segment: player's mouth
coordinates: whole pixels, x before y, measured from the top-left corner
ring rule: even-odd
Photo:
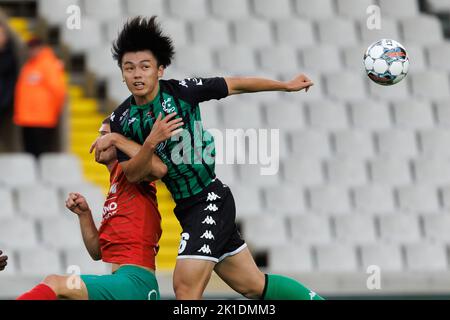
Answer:
[[[133,85],[136,90],[141,90],[145,88],[145,84],[142,82],[134,82]]]

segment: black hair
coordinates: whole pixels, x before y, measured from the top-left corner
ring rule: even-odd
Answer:
[[[171,38],[163,34],[159,23],[156,21],[157,17],[155,16],[148,18],[138,16],[133,18],[125,23],[116,40],[113,42],[112,49],[113,58],[118,62],[119,67],[121,67],[123,55],[126,53],[131,52],[143,51],[147,50],[151,51],[157,60],[158,66],[162,66],[165,68],[170,65],[172,59],[175,53],[174,47]]]
[[[109,126],[110,122],[110,117],[109,116],[105,118],[102,122],[102,124],[108,124]]]

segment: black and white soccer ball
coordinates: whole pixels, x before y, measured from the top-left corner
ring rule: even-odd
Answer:
[[[364,63],[365,69],[369,78],[378,84],[387,86],[395,84],[401,81],[407,75],[409,67],[409,57],[403,45],[396,41],[391,39],[382,39],[375,42],[369,46],[364,55]]]

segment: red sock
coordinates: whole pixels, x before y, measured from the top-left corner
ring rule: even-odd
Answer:
[[[58,298],[57,297],[54,291],[47,285],[43,283],[41,283],[29,291],[19,296],[16,300],[55,300]]]

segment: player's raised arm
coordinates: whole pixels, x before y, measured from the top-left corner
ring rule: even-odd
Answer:
[[[299,91],[305,89],[306,93],[313,84],[313,83],[306,75],[300,74],[293,79],[289,81],[279,81],[270,79],[254,77],[229,77],[225,78],[228,88],[228,94],[231,95],[244,93],[248,93],[266,91],[281,91],[292,92]]]
[[[99,238],[98,231],[93,220],[92,214],[87,202],[85,198],[81,195],[77,193],[70,193],[66,201],[66,207],[78,216],[80,224],[80,228],[85,246],[91,257],[95,260],[101,260],[101,252],[99,242]]]

